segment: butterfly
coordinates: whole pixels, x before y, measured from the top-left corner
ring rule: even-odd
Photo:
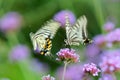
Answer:
[[[39,29],[36,33],[32,33],[31,31],[30,36],[33,46],[34,50],[37,51],[42,55],[50,55],[52,46],[52,40],[55,35],[56,32],[61,25],[60,23],[53,20],[48,21],[44,26],[41,26],[43,27]]]
[[[82,16],[76,21],[74,25],[71,25],[69,21],[69,17],[67,15],[66,18],[66,22],[65,26],[66,30],[66,38],[68,39],[65,39],[66,46],[67,45],[80,45],[80,43],[84,44],[84,45],[89,43],[93,43],[91,42],[93,41],[88,38],[86,29],[87,21],[86,17],[84,15]]]

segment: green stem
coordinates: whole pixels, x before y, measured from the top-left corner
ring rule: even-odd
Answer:
[[[64,80],[65,76],[66,68],[68,63],[66,62],[65,61],[63,73],[62,80]]]
[[[113,80],[117,80],[116,77],[114,73],[112,73]]]

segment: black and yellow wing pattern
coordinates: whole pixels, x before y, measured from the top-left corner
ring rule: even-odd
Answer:
[[[52,44],[52,40],[55,35],[56,32],[61,25],[60,23],[53,20],[48,21],[42,28],[40,28],[36,33],[32,33],[31,31],[30,35],[31,41],[32,41],[34,50],[35,50],[39,51],[41,55],[49,55],[51,52]]]

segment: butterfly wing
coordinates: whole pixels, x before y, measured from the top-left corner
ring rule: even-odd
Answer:
[[[61,26],[60,23],[59,23],[55,21],[51,20],[52,21],[49,21],[40,29],[34,34],[32,33],[30,33],[31,40],[33,44],[34,50],[40,50],[38,51],[42,53],[41,54],[51,53],[50,52],[52,46],[51,39],[53,39],[54,36],[58,28]],[[49,43],[48,41],[49,38]]]
[[[41,34],[45,36],[43,37],[48,37],[50,35],[51,40],[55,35],[56,32],[61,25],[59,22],[52,20],[48,21],[47,22],[42,28],[38,30],[35,34]]]
[[[36,51],[41,51],[44,46],[46,42],[45,41],[45,37],[44,39],[43,35],[35,35],[34,33],[30,33],[30,37],[33,45],[33,49]]]
[[[69,19],[67,15],[66,17],[66,35],[67,39],[65,41],[67,45],[79,45],[79,40],[77,34],[77,29],[72,26],[71,25],[69,21]]]
[[[33,49],[36,50],[37,48],[37,43],[35,38],[34,37],[34,33],[31,32],[30,34],[31,42],[32,40]]]
[[[84,15],[79,18],[78,19],[74,25],[72,27],[69,22],[70,21],[66,21],[66,32],[67,38],[66,43],[70,45],[79,45],[79,43],[86,44],[93,42],[89,39],[88,40],[86,27],[87,23],[87,20],[85,16]],[[67,19],[66,18],[66,20],[67,20]],[[69,19],[68,18],[68,20],[69,20]]]
[[[83,38],[87,38],[87,29],[86,31],[87,23],[87,18],[84,16],[82,16],[82,22],[81,20],[82,24],[82,28]]]
[[[83,38],[84,40],[87,36],[86,28],[87,22],[87,20],[85,16],[81,16],[76,22],[74,26],[73,25],[73,29],[74,27],[77,33],[78,38],[79,36],[79,41],[82,42],[83,42]]]

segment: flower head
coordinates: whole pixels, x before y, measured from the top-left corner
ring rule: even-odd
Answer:
[[[61,49],[57,54],[58,57],[57,60],[67,62],[79,62],[79,54],[78,56],[75,52],[75,50],[67,48],[63,48],[65,49]]]
[[[100,49],[97,45],[93,44],[91,44],[87,46],[86,49],[86,55],[88,58],[92,58],[99,54],[100,50]]]
[[[102,60],[99,65],[100,65],[100,67],[103,73],[110,73],[120,70],[120,51],[108,51],[104,52],[104,55],[102,56]]]
[[[98,46],[94,44],[91,44],[87,46],[85,51],[86,55],[87,62],[92,62],[96,64],[98,64],[98,63],[100,60],[100,56],[101,50]]]
[[[13,48],[10,52],[10,57],[9,55],[10,59],[11,60],[16,61],[17,59],[17,61],[26,59],[27,58],[28,58],[30,52],[27,46],[23,45],[18,45],[14,47]]]
[[[108,32],[113,30],[115,26],[115,24],[114,23],[109,21],[109,23],[108,21],[105,25],[104,23],[104,30]]]
[[[99,46],[102,47],[105,43],[105,36],[103,35],[98,35],[94,37],[94,43]]]
[[[44,77],[43,75],[42,80],[55,80],[55,78],[49,75],[45,76]]]
[[[118,28],[114,30],[107,34],[105,38],[107,42],[112,43],[120,42],[120,28]]]
[[[0,21],[0,29],[4,32],[5,30],[5,32],[9,31],[13,30],[11,31],[16,30],[21,26],[22,20],[22,18],[20,14],[16,12],[10,12],[8,13],[1,18]]]
[[[85,64],[83,68],[83,70],[85,73],[89,73],[93,75],[94,76],[98,76],[99,71],[100,73],[100,69],[98,69],[96,65],[93,63],[89,63],[91,64]]]
[[[75,15],[73,14],[75,13],[71,13],[73,12],[66,10],[64,10],[59,12],[54,16],[53,20],[54,18],[54,20],[59,22],[63,25],[61,26],[64,27],[66,22],[66,18],[65,20],[66,14],[67,14],[69,18],[70,23],[73,25],[75,23],[76,19]]]

